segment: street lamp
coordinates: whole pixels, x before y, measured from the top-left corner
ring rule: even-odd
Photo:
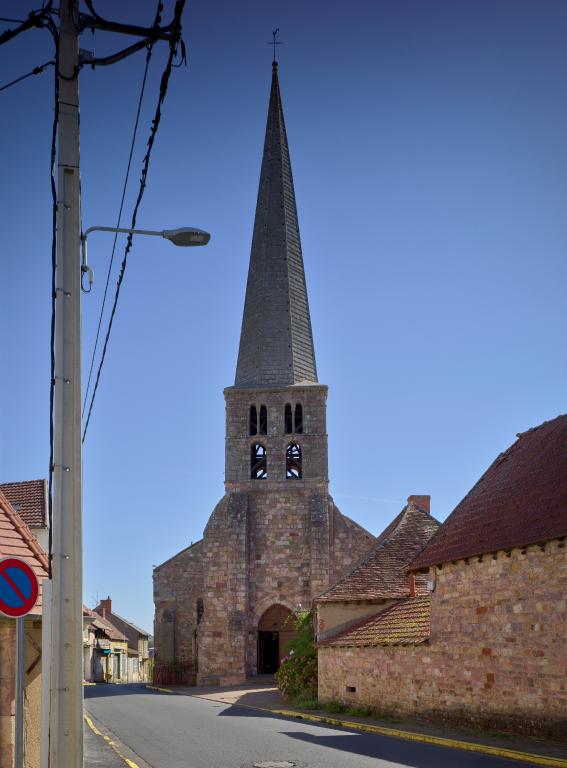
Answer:
[[[88,266],[87,259],[87,238],[90,233],[94,231],[99,231],[130,234],[157,236],[161,237],[180,247],[202,246],[207,244],[211,237],[210,233],[200,229],[188,227],[160,231],[120,228],[97,226],[93,226],[88,228],[85,232],[81,234],[81,247],[82,259],[81,272],[88,275],[89,285],[92,286],[93,280],[93,270]]]

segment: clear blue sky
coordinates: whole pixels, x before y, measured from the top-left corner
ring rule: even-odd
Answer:
[[[280,26],[280,80],[292,158],[320,381],[329,385],[330,489],[342,511],[378,534],[412,493],[431,493],[433,514],[443,520],[496,456],[523,430],[566,411],[567,161],[567,6],[563,0],[437,0],[240,2],[189,0],[184,23],[190,66],[174,70],[138,222],[149,229],[193,224],[213,232],[210,246],[190,252],[150,238],[135,240],[84,455],[85,601],[110,595],[118,612],[152,629],[151,569],[200,536],[210,512],[224,491],[224,387],[233,384],[270,81],[271,28]],[[52,71],[0,93],[2,122],[0,346],[2,350],[0,481],[46,477],[49,451],[50,193],[48,165],[52,109]],[[81,74],[83,226],[115,224],[144,61],[141,53],[118,65]],[[48,33],[33,31],[0,48],[1,85],[52,57]],[[111,245],[110,235],[92,235],[88,252],[97,275],[94,290],[82,303],[85,367],[90,359]],[[126,211],[128,220],[167,48],[161,45],[152,64]],[[153,19],[154,1],[100,2],[95,3],[101,14],[146,25]],[[84,34],[81,45],[101,56],[131,41],[107,33]],[[20,17],[32,4],[4,0],[1,14]]]

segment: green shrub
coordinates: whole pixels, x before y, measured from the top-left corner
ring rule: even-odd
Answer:
[[[289,642],[286,648],[287,656],[283,659],[276,676],[278,686],[285,698],[292,700],[301,699],[309,701],[316,700],[318,691],[317,664],[317,655],[314,643],[311,612],[303,611],[298,614],[293,623],[296,634]]]
[[[328,701],[324,706],[325,710],[331,713],[343,713],[345,710],[345,706],[337,701]]]

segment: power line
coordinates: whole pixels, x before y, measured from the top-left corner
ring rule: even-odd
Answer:
[[[123,187],[121,200],[117,219],[116,228],[120,227],[121,220],[131,165],[132,158],[135,145],[141,109],[146,83],[150,60],[152,55],[153,47],[153,41],[148,44],[148,51],[146,57],[146,61],[135,121],[127,166]],[[84,397],[82,412],[83,417],[88,397],[101,328],[113,263],[118,236],[117,231],[114,236],[110,261],[108,269],[101,308],[98,323],[94,347],[92,354],[87,384]]]
[[[55,60],[51,60],[41,65],[36,67],[26,74],[0,87],[0,91],[3,91],[29,77],[35,75],[42,73],[46,68],[55,64]]]
[[[176,0],[173,23],[172,24],[173,30],[169,45],[169,53],[167,62],[161,79],[158,103],[152,123],[145,156],[143,160],[139,191],[132,215],[130,228],[135,229],[138,210],[142,200],[147,182],[148,169],[152,150],[161,118],[161,107],[165,99],[175,56],[179,46],[183,50],[181,35],[181,18],[186,0]],[[116,287],[114,299],[97,374],[82,438],[83,443],[88,429],[104,363],[122,284],[127,264],[128,255],[131,249],[133,236],[129,233]]]

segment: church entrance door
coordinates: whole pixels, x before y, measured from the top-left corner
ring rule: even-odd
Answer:
[[[282,659],[286,654],[286,646],[295,634],[293,627],[293,614],[288,608],[280,604],[274,604],[264,612],[259,622],[258,629],[257,669],[259,674],[272,674],[276,672],[280,665]]]
[[[259,631],[258,636],[258,674],[272,674],[276,672],[279,666],[279,632],[273,632]]]

